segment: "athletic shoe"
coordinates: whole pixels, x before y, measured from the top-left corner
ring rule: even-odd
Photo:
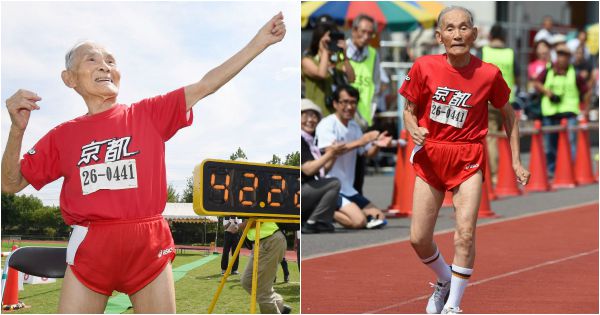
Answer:
[[[369,215],[368,217],[367,215],[367,221],[366,228],[369,229],[375,229],[384,227],[387,223],[387,220],[385,219],[377,219]]]
[[[462,313],[462,310],[458,307],[445,307],[442,311],[441,315],[442,314],[455,314]]]
[[[236,271],[232,271],[231,275],[232,274],[233,275],[239,275],[239,273],[236,269]]]
[[[221,275],[225,275],[226,270],[222,270]]]
[[[425,311],[429,314],[440,314],[444,307],[444,305],[448,298],[450,290],[450,281],[444,283],[438,282],[436,284],[430,283],[431,287],[433,287],[434,291],[430,298],[429,297],[428,303]]]

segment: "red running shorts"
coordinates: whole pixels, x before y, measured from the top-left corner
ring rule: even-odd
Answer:
[[[131,295],[142,289],[156,278],[163,270],[169,261],[173,261],[175,257],[175,251],[173,239],[168,224],[161,215],[142,219],[111,221],[98,221],[86,223],[83,229],[88,228],[74,254],[73,264],[70,265],[72,271],[79,281],[92,290],[104,295],[110,296],[114,290]],[[76,225],[68,245],[71,247],[75,232],[78,228]],[[66,259],[69,261],[69,252]]]
[[[458,186],[480,170],[485,174],[486,161],[483,144],[480,142],[440,142],[427,139],[424,146],[417,151],[413,151],[413,157],[412,162],[416,175],[435,188],[441,191],[448,191]]]

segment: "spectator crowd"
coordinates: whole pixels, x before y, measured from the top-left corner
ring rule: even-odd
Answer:
[[[386,223],[384,211],[368,199],[362,191],[368,158],[376,161],[379,151],[405,144],[404,140],[397,139],[397,126],[386,126],[386,118],[379,118],[377,113],[393,109],[397,91],[392,86],[389,74],[381,65],[382,59],[380,52],[372,44],[378,38],[376,20],[365,14],[360,14],[352,22],[350,32],[343,32],[330,16],[324,15],[315,20],[309,47],[303,52],[301,62],[303,89],[301,104],[302,233],[325,233],[335,231],[334,221],[346,229],[382,228]],[[526,69],[521,70],[519,64],[519,50],[507,44],[507,30],[500,24],[493,25],[487,33],[487,40],[479,41],[486,44],[472,50],[473,55],[498,67],[511,90],[510,101],[523,125],[537,119],[542,120],[544,126],[557,126],[565,118],[570,126],[576,126],[583,121],[597,120],[598,96],[598,46],[590,48],[585,28],[578,29],[575,36],[559,32],[565,29],[555,27],[552,17],[546,16],[528,48],[532,53]],[[546,133],[544,144],[548,166],[548,175],[552,179],[555,167],[558,133]],[[492,181],[496,182],[498,159],[496,137],[492,135],[487,138]],[[491,133],[501,133],[502,115],[489,105],[489,129]],[[408,48],[403,56],[410,63],[418,56]],[[570,134],[572,156],[575,156],[575,131]],[[526,72],[527,82],[520,82],[521,71]]]

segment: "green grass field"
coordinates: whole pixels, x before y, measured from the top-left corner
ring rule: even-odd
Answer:
[[[188,272],[183,278],[175,283],[177,313],[206,313],[221,279],[220,270],[220,254],[216,259]],[[38,285],[25,285],[25,290],[19,292],[19,299],[31,308],[10,312],[27,314],[32,313],[56,313],[62,279],[57,279],[57,283]],[[250,307],[250,297],[241,286],[238,275],[230,275],[215,308],[214,313],[249,313]],[[275,291],[283,296],[286,304],[290,305],[293,309],[292,313],[298,313],[300,305],[300,290],[298,266],[295,262],[289,262],[290,276],[290,283],[283,283],[283,274],[281,268],[278,269],[277,282],[274,286]],[[173,269],[201,259],[207,256],[189,252],[182,254],[178,254],[173,264]],[[243,271],[249,258],[242,255],[240,260],[239,271]],[[2,251],[10,251],[9,244],[2,242]],[[35,243],[21,242],[20,246],[26,246],[41,245]],[[131,308],[124,313],[134,313]],[[4,266],[4,258],[1,265]],[[115,293],[111,299],[115,297]]]

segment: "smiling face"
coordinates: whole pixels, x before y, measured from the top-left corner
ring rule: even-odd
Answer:
[[[319,122],[319,117],[318,113],[312,110],[306,110],[301,113],[301,129],[306,132],[312,135],[314,135],[316,128],[316,127]]]
[[[97,98],[101,100],[116,99],[119,91],[120,81],[120,73],[117,67],[114,56],[102,46],[91,42],[87,42],[76,48],[73,54],[69,69],[63,71],[63,80],[66,85],[76,90],[86,101]]]
[[[455,9],[445,13],[440,20],[440,24],[435,33],[438,43],[443,44],[448,55],[456,57],[464,56],[468,54],[473,44],[477,37],[477,28],[473,26],[468,14],[464,11],[459,9]]]
[[[335,107],[337,117],[343,122],[346,123],[353,119],[356,111],[358,101],[356,97],[351,96],[346,90],[342,90],[339,95],[339,101],[334,100],[333,103],[334,109]]]

